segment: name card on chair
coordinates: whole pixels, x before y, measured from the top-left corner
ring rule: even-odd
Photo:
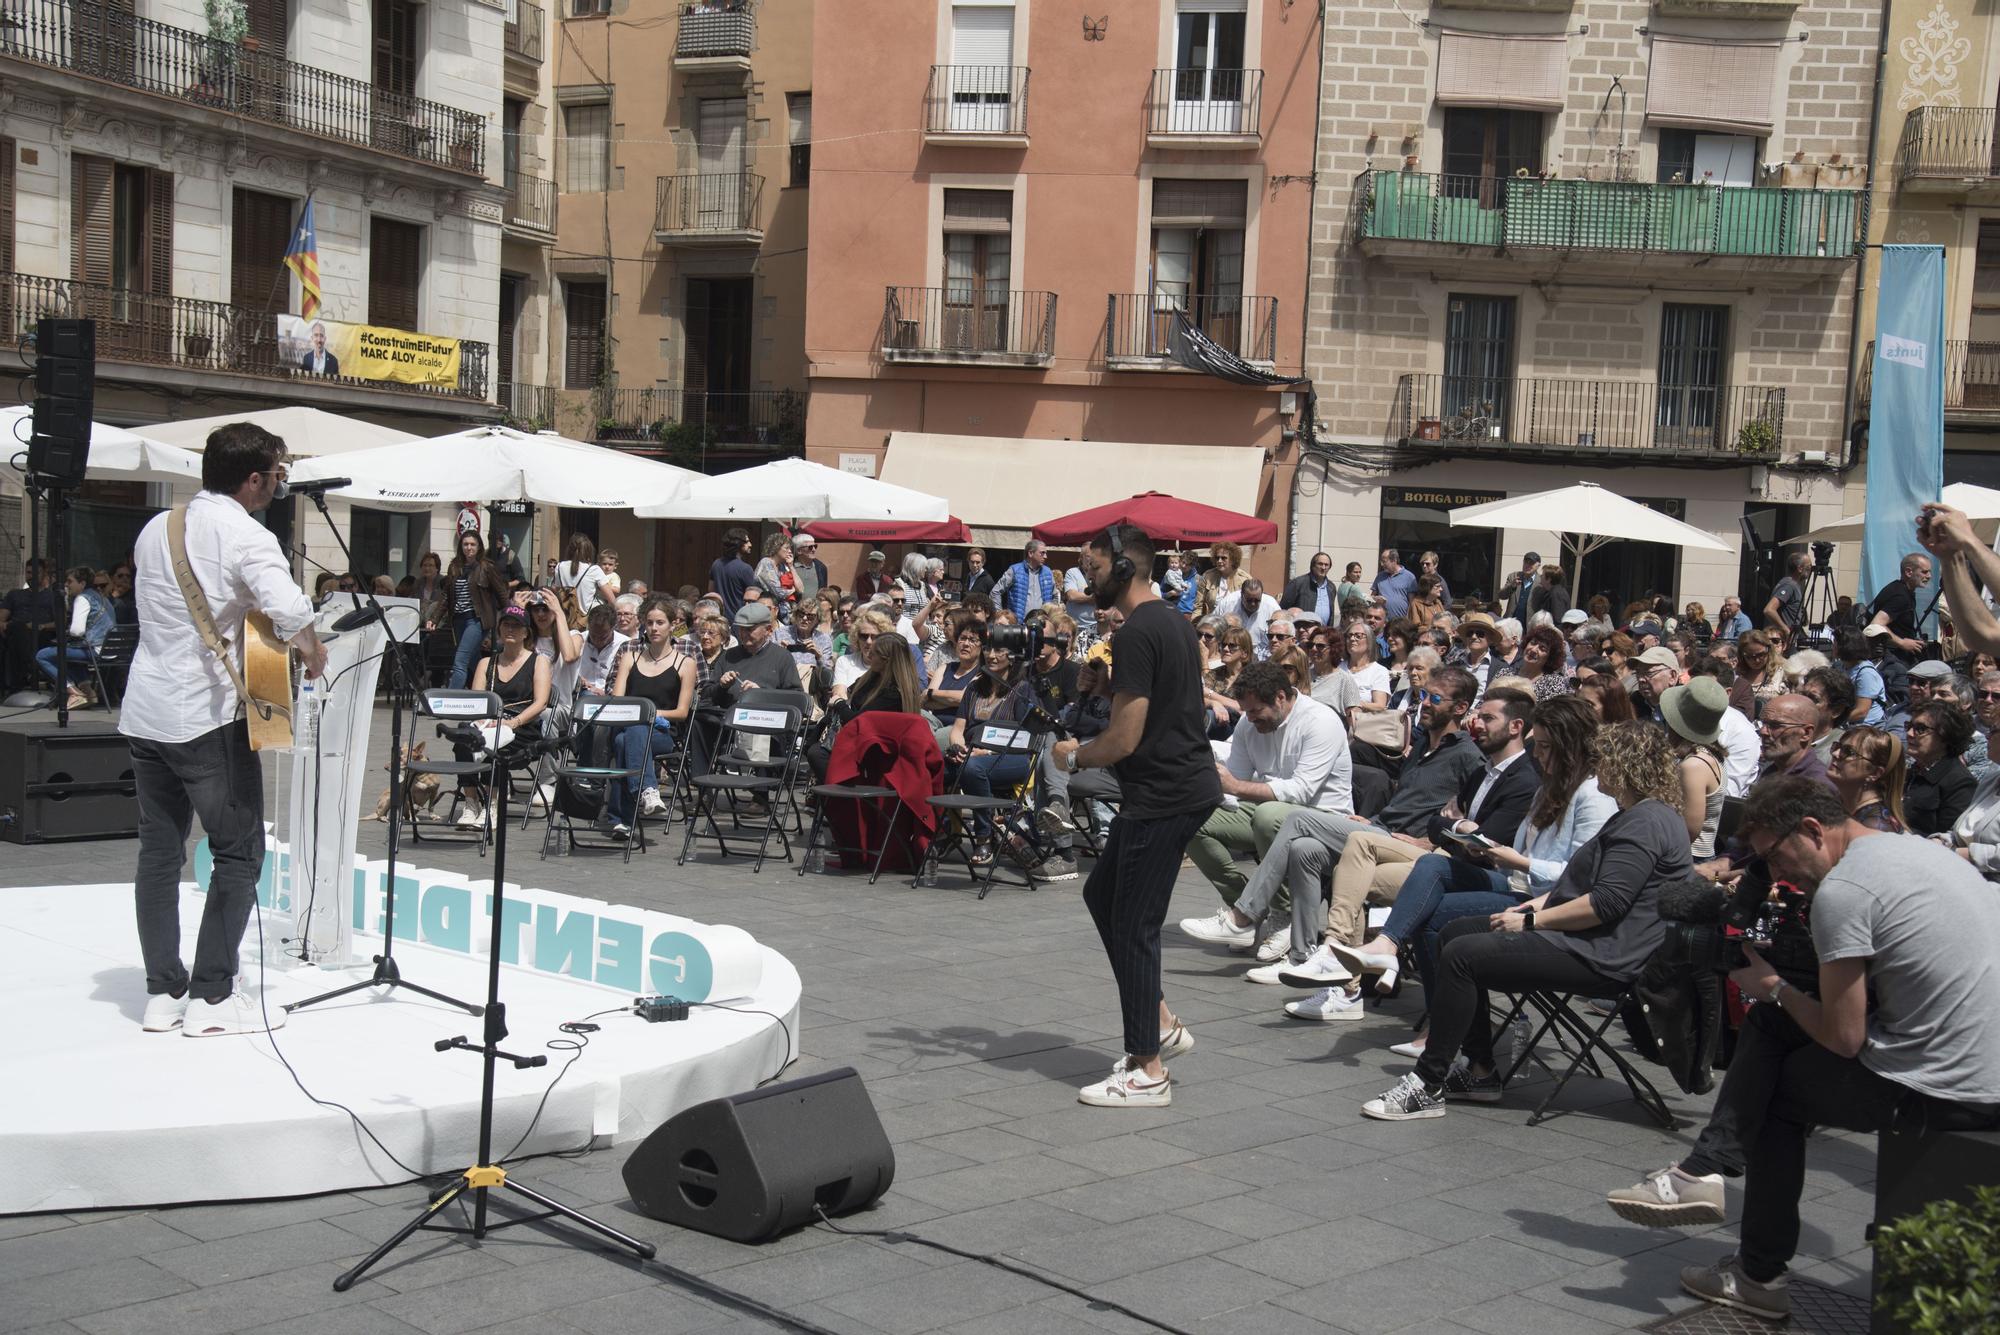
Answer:
[[[983,726],[979,735],[980,744],[985,747],[995,749],[1029,750],[1033,748],[1033,735],[1028,729],[990,723]]]
[[[618,724],[629,725],[641,722],[643,709],[639,703],[627,701],[615,703],[600,701],[579,701],[575,708],[575,716],[581,721],[612,725]]]
[[[494,718],[497,698],[484,693],[458,693],[439,692],[425,694],[426,710],[433,716],[443,718]]]
[[[738,728],[764,728],[782,730],[790,726],[790,719],[786,711],[738,707],[733,712],[730,720],[731,726]]]

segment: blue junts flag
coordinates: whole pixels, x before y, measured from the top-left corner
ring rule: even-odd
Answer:
[[[1915,518],[1922,504],[1939,500],[1943,482],[1943,411],[1946,365],[1944,333],[1945,258],[1941,246],[1890,245],[1883,247],[1878,289],[1866,479],[1865,530],[1857,603],[1867,602],[1900,574],[1901,557],[1916,548]]]

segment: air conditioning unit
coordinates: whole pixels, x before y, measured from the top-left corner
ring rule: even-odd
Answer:
[[[1795,464],[1824,466],[1833,464],[1835,460],[1830,452],[1822,450],[1805,450],[1792,457]]]

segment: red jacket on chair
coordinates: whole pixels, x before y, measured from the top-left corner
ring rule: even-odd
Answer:
[[[920,857],[936,829],[937,814],[926,799],[944,793],[943,762],[928,716],[894,711],[871,711],[859,714],[842,727],[836,739],[825,782],[894,787],[908,813],[901,828],[911,834],[910,843]],[[842,866],[868,868],[885,835],[896,806],[886,799],[831,802],[826,817],[841,847]],[[884,866],[898,863],[901,841]]]

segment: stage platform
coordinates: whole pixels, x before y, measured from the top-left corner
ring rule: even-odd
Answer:
[[[0,1098],[0,1214],[279,1197],[404,1182],[417,1173],[451,1172],[474,1162],[481,1069],[475,1053],[434,1051],[437,1040],[480,1035],[481,1019],[408,993],[373,990],[295,1014],[275,1033],[200,1040],[140,1030],[145,997],[129,883],[9,888],[0,929],[0,1012],[12,1017],[4,1098]],[[546,1068],[498,1067],[495,1148],[503,1154],[523,1135],[545,1093],[548,1101],[519,1155],[641,1138],[681,1108],[766,1081],[797,1055],[800,979],[788,960],[737,932],[542,891],[527,891],[517,937],[520,962],[502,965],[511,1051],[550,1056]],[[439,873],[403,868],[423,888],[423,928],[440,946],[398,939],[396,954],[410,980],[477,1003],[485,998],[484,940],[464,941],[452,914],[461,895],[476,917],[485,897]],[[258,978],[260,917],[270,1007],[367,976],[305,967],[281,954],[292,915],[271,908],[254,917],[243,946],[243,972]],[[665,964],[700,975],[718,936],[740,957],[727,969],[716,945],[713,978],[696,976],[683,994],[782,1016],[791,1036],[772,1017],[698,1007],[687,1022],[650,1024],[620,1008],[659,985]],[[561,1024],[607,1010],[583,1053],[547,1048]],[[183,952],[191,954],[204,899],[193,884],[183,887]],[[311,1101],[301,1089],[351,1108],[407,1169],[371,1142],[344,1112]],[[364,961],[380,950],[380,937],[356,932],[353,955]],[[356,921],[372,920],[364,895],[357,875]]]

